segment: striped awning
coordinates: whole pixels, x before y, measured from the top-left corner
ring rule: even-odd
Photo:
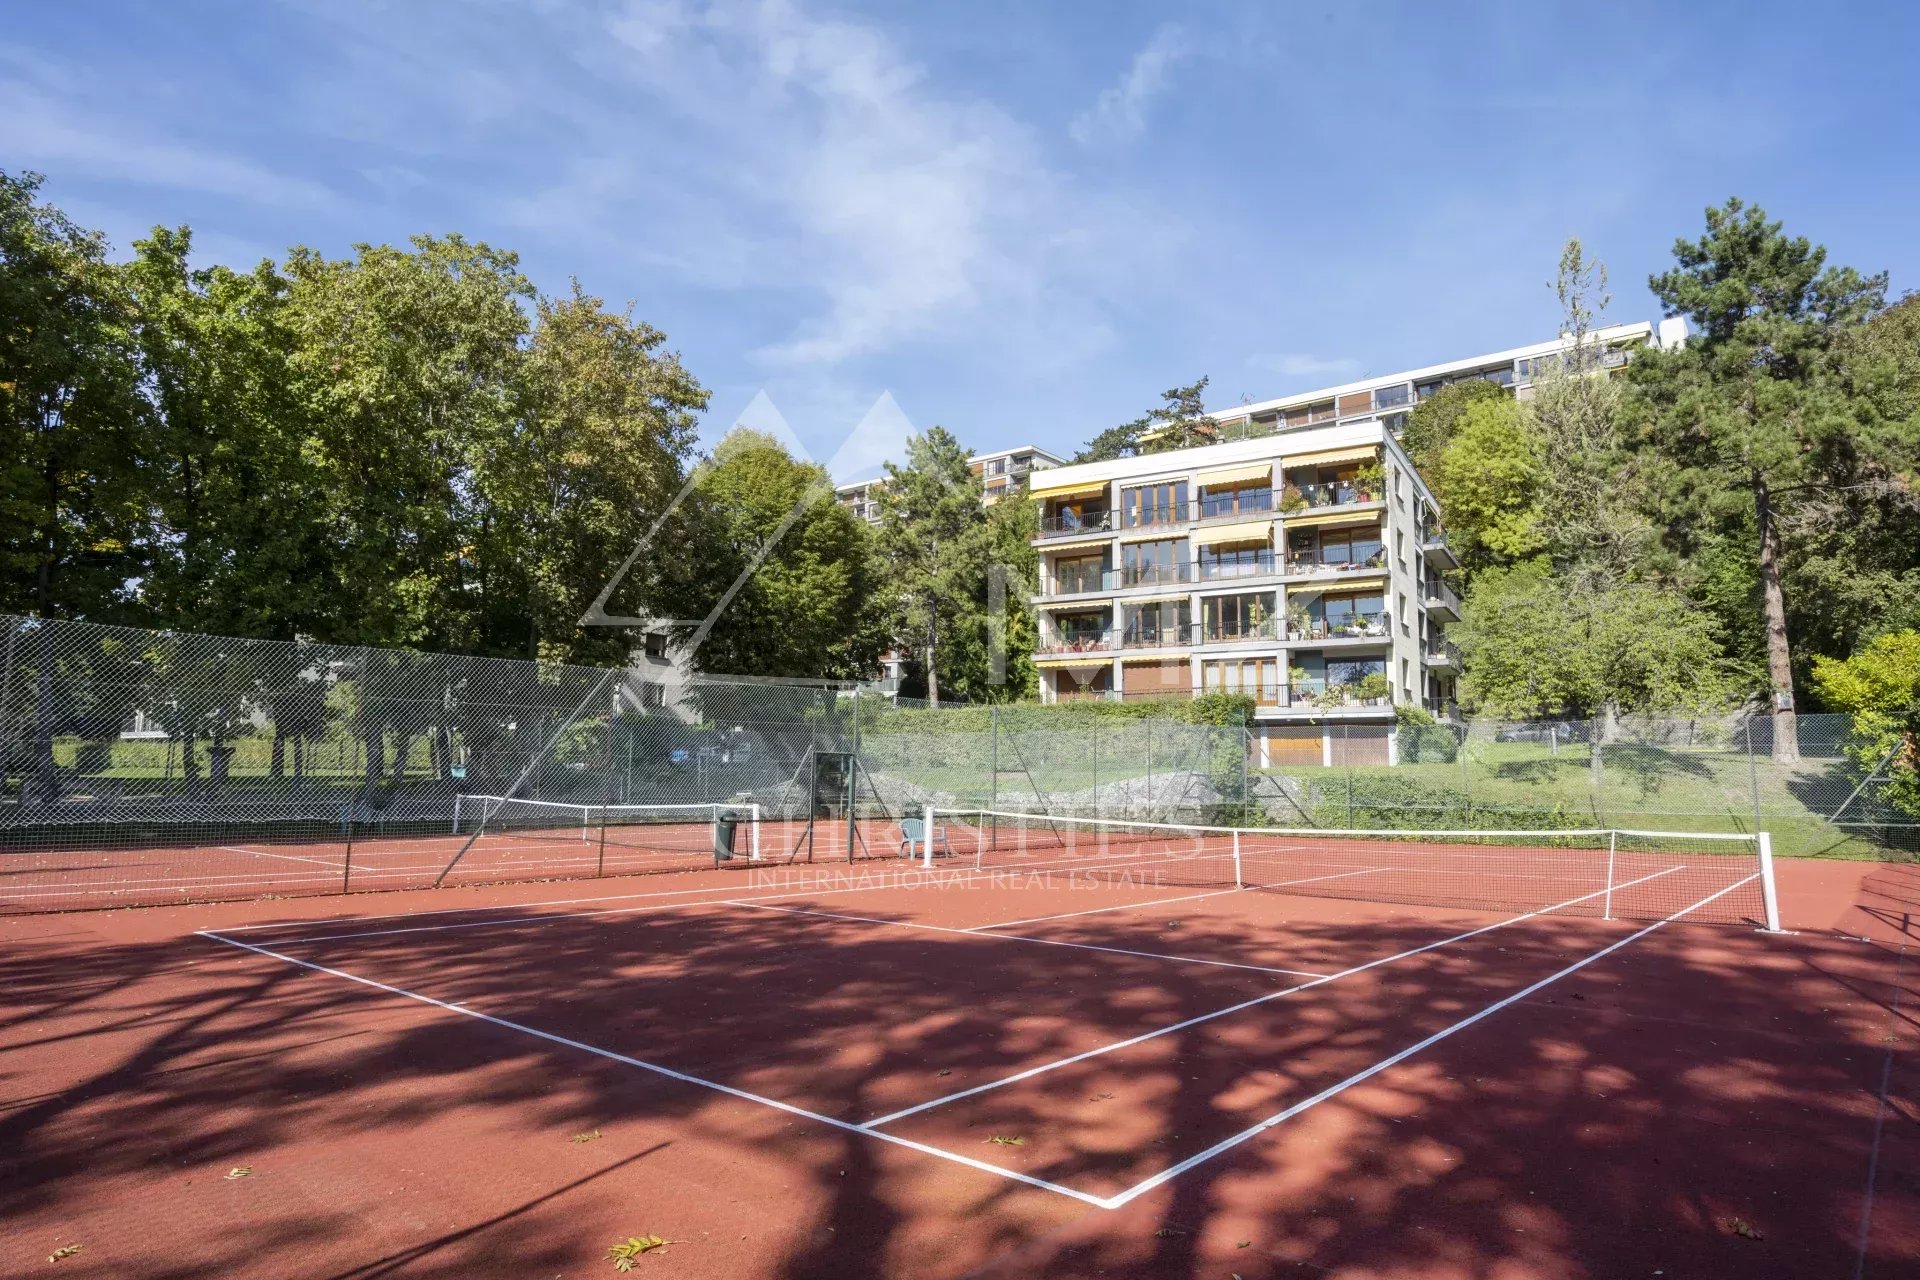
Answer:
[[[1323,465],[1371,460],[1378,456],[1380,445],[1372,444],[1288,457],[1282,464],[1289,469],[1300,466]]]
[[[1258,480],[1270,481],[1273,464],[1271,460],[1254,464],[1202,473],[1196,476],[1195,483],[1200,486],[1217,486],[1243,483]]]
[[[1030,496],[1036,499],[1054,499],[1097,495],[1106,493],[1108,486],[1107,482],[1083,482],[1053,487],[1035,487],[1030,490]]]
[[[1221,543],[1268,540],[1272,530],[1272,522],[1270,518],[1198,529],[1192,536],[1194,543],[1201,545],[1212,545]]]
[[[1138,597],[1128,597],[1118,602],[1127,607],[1157,603],[1181,601],[1186,601],[1189,597],[1190,593],[1186,591],[1175,593],[1160,594]]]
[[[1383,513],[1379,511],[1359,513],[1336,509],[1309,510],[1283,516],[1288,529],[1334,524],[1350,520],[1358,525],[1379,525]]]
[[[1111,667],[1112,655],[1103,656],[1083,655],[1068,655],[1051,657],[1035,657],[1034,662],[1037,667],[1058,669],[1077,668],[1094,668]]]
[[[1113,535],[1110,531],[1095,531],[1090,533],[1045,538],[1037,544],[1036,551],[1049,552],[1107,544]]]
[[[1165,540],[1185,536],[1185,524],[1167,523],[1139,526],[1123,531],[1120,535],[1121,541],[1126,542]]]

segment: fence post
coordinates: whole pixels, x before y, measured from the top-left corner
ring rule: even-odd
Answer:
[[[998,761],[998,704],[989,704],[990,730],[990,792],[988,809],[998,811],[997,789],[999,772]]]
[[[1757,832],[1757,843],[1766,931],[1777,933],[1782,932],[1780,921],[1772,855],[1772,846],[1770,833],[1763,830]]]
[[[932,801],[928,801],[923,809],[922,850],[922,865],[929,870],[933,867],[934,824],[936,819],[936,807]]]
[[[1754,828],[1755,833],[1762,831],[1760,797],[1757,776],[1757,766],[1752,743],[1752,720],[1743,721],[1743,727],[1749,771],[1751,805],[1753,810]]]
[[[1149,821],[1153,816],[1153,798],[1154,794],[1153,771],[1153,722],[1150,717],[1142,721],[1146,730],[1145,754],[1146,770],[1146,786],[1144,815]]]
[[[1346,794],[1347,820],[1346,825],[1349,830],[1356,829],[1355,810],[1353,786],[1354,776],[1353,755],[1348,730],[1350,726],[1342,725],[1340,729],[1340,740],[1342,753],[1346,766]]]

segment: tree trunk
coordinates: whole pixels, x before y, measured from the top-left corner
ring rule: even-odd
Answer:
[[[1772,759],[1784,763],[1798,763],[1800,756],[1797,741],[1797,719],[1794,707],[1790,648],[1780,574],[1781,545],[1779,531],[1771,511],[1770,493],[1765,476],[1756,471],[1752,477],[1759,542],[1759,559],[1770,683],[1773,723]]]
[[[284,778],[285,754],[286,741],[284,735],[276,722],[271,743],[269,778],[278,782]]]
[[[927,683],[930,707],[939,708],[939,689],[936,664],[937,645],[936,640],[936,628],[930,620],[928,628],[926,652],[927,664]]]

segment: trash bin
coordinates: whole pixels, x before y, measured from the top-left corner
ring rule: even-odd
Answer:
[[[733,811],[722,811],[715,817],[714,830],[714,853],[717,862],[727,860],[735,857],[735,835],[739,820],[739,814]]]

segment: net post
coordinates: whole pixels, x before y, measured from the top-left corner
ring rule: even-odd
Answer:
[[[750,855],[750,861],[761,861],[760,835],[761,831],[761,807],[757,802],[748,806],[750,825],[749,841]]]
[[[1613,917],[1611,908],[1614,884],[1617,849],[1617,831],[1610,829],[1608,833],[1608,850],[1603,919],[1611,921]]]
[[[1772,933],[1783,933],[1780,921],[1770,832],[1763,830],[1757,832],[1757,847],[1765,921],[1765,931]]]
[[[1232,835],[1232,855],[1236,887],[1246,888],[1247,884],[1243,869],[1240,832],[1237,828]]]
[[[456,792],[453,799],[451,833],[456,836],[459,832],[461,817],[463,794]]]
[[[978,815],[976,825],[976,840],[975,871],[981,870],[984,865],[984,857],[987,841],[987,825],[992,820],[989,814],[983,812]]]
[[[931,869],[933,865],[933,841],[937,812],[934,804],[929,802],[924,806],[923,815],[922,844],[922,866],[927,869]]]
[[[608,810],[608,806],[603,803],[600,807],[600,818],[598,832],[598,841],[596,861],[596,878],[604,877],[604,861],[606,845],[606,833]]]

